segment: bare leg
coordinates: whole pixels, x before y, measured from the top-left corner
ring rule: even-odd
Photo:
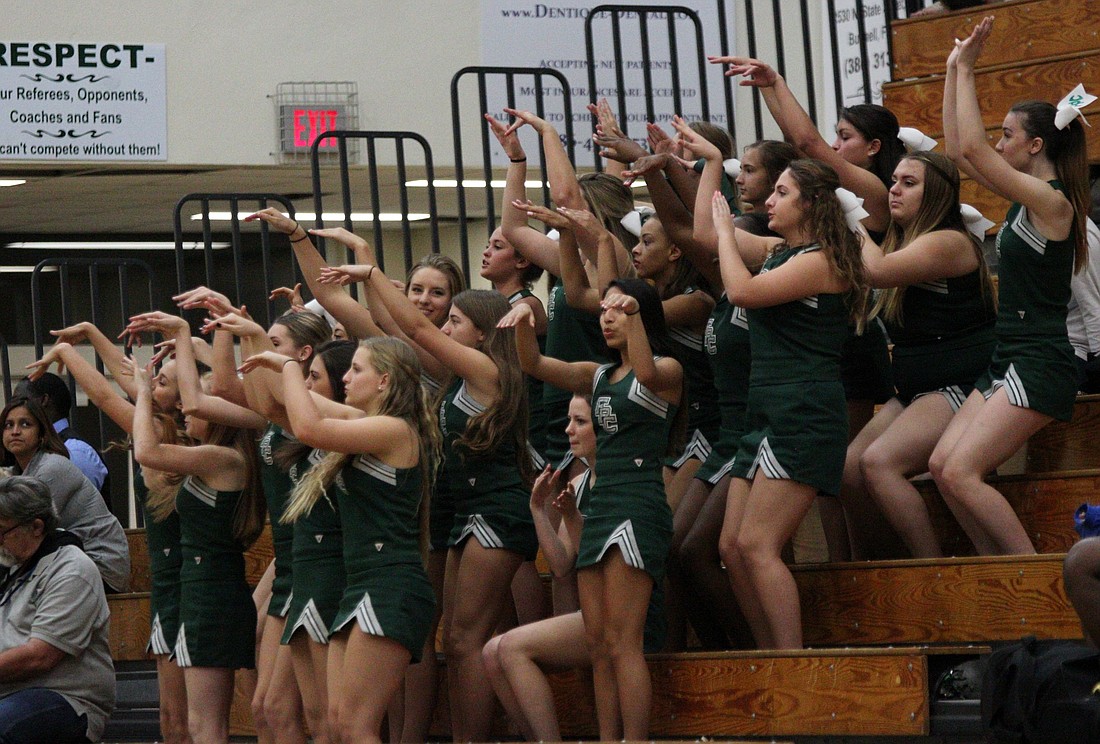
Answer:
[[[577,575],[579,595],[581,603],[586,645],[592,663],[595,704],[600,741],[621,741],[623,736],[618,689],[612,660],[606,649],[603,638],[603,630],[606,620],[604,614],[604,594],[605,574],[602,563],[578,570]]]
[[[491,636],[510,597],[508,590],[515,572],[522,561],[522,556],[511,551],[483,548],[474,538],[465,541],[460,553],[453,597],[453,611],[446,640],[446,652],[451,709],[461,711],[456,723],[462,727],[452,732],[455,741],[487,741],[490,733],[494,700],[492,688],[486,683],[481,657],[482,648]]]
[[[354,679],[362,679],[369,675],[370,685],[347,684],[342,690],[337,713],[337,729],[340,741],[349,744],[363,742],[381,742],[381,728],[384,715],[390,701],[402,683],[411,655],[407,649],[392,639],[365,634],[356,625],[340,634],[344,637],[342,672]]]
[[[161,732],[166,744],[190,744],[191,740],[187,725],[187,697],[183,670],[167,655],[157,655],[156,661],[158,680],[160,722]]]
[[[609,659],[616,686],[624,739],[630,741],[648,740],[651,693],[651,681],[643,650],[644,625],[653,585],[653,579],[645,571],[628,566],[619,550],[609,550],[597,568],[603,573],[602,625],[599,629],[600,637],[601,655]],[[591,568],[579,570],[580,581]]]
[[[1095,646],[1100,639],[1100,538],[1086,538],[1077,543],[1067,554],[1064,565],[1064,580],[1066,592],[1080,619],[1086,639]]]
[[[724,518],[719,541],[719,551],[727,572],[727,576],[738,605],[748,624],[758,647],[763,648],[773,648],[774,644],[768,622],[758,598],[747,566],[744,561],[739,545],[739,538],[745,512],[750,496],[751,482],[741,478],[731,478],[725,508]]]
[[[542,580],[534,561],[523,561],[511,583],[511,592],[515,608],[517,625],[522,626],[548,617],[551,609],[548,605],[547,599]]]
[[[268,565],[253,592],[253,601],[257,609],[256,657],[255,680],[250,698],[253,723],[256,729],[258,744],[271,744],[275,741],[273,733],[267,723],[263,713],[264,699],[273,669],[278,642],[283,627],[279,624],[278,635],[269,636],[268,645],[264,644],[265,630],[268,624],[267,610],[271,597],[275,570],[274,559]],[[276,631],[266,631],[272,635]]]
[[[308,724],[312,741],[316,744],[323,744],[329,741],[328,726],[328,706],[326,679],[327,671],[327,645],[315,643],[303,632],[298,632],[291,640],[291,645],[282,647],[289,649],[293,665],[294,673],[301,696],[305,718]]]
[[[732,592],[730,579],[722,565],[719,549],[719,544],[730,481],[728,476],[720,480],[709,492],[705,503],[684,540],[680,550],[681,564],[693,595],[687,604],[689,618],[701,642],[707,649],[740,648],[748,649],[755,647],[751,631]]]
[[[228,740],[229,715],[234,685],[234,670],[221,668],[197,667],[186,667],[184,671],[188,700],[188,724],[193,744],[226,744]]]
[[[327,728],[331,741],[335,744],[343,744],[342,733],[339,727],[340,715],[340,703],[345,694],[356,688],[357,680],[344,678],[344,662],[348,638],[350,630],[346,629],[341,632],[332,636],[329,640],[326,664],[327,670],[326,686],[328,695],[328,717]]]
[[[509,719],[519,730],[525,741],[535,741],[539,740],[534,734],[517,700],[516,693],[509,683],[502,666],[499,651],[499,644],[504,635],[496,635],[486,643],[482,651],[482,660],[486,676]]]
[[[976,546],[988,546],[991,542],[997,554],[1033,554],[1035,549],[1015,512],[999,492],[984,482],[983,478],[1017,451],[1031,435],[1051,421],[1050,417],[1033,410],[1014,406],[1009,401],[1002,387],[975,413],[972,420],[943,460],[933,459],[933,475],[946,501]]]
[[[860,458],[869,445],[883,433],[905,409],[897,398],[891,398],[850,441],[847,451],[839,500],[843,507],[851,546],[850,560],[866,560],[880,557],[875,550],[876,532],[882,526],[884,519],[867,492],[860,466]]]
[[[542,667],[571,668],[589,666],[590,660],[584,641],[584,623],[581,613],[577,612],[520,627],[500,637],[497,645],[498,659],[506,680],[505,688],[510,691],[521,718],[526,724],[533,741],[561,741],[552,691]]]
[[[272,734],[274,741],[280,744],[305,744],[307,738],[304,725],[303,704],[294,670],[291,652],[288,646],[278,645],[280,638],[275,637],[275,656],[271,671],[268,677],[263,703],[263,716]],[[273,635],[278,627],[285,627],[285,621],[280,621],[267,623],[264,644],[266,650],[269,635]],[[273,622],[277,619],[269,618]]]
[[[942,556],[941,548],[923,498],[908,479],[913,475],[927,471],[929,457],[952,419],[953,410],[943,395],[924,395],[914,400],[862,454],[860,464],[867,490],[905,543],[914,558],[929,558]]]
[[[703,464],[699,459],[691,458],[675,471],[671,478],[666,481],[666,497],[673,512],[677,511],[684,496],[694,479],[695,474]]]
[[[737,548],[750,585],[756,596],[769,630],[769,639],[775,648],[802,648],[802,637],[799,596],[793,576],[780,556],[783,545],[789,540],[810,507],[817,492],[812,486],[789,480],[770,479],[758,471],[754,480],[737,539]]]

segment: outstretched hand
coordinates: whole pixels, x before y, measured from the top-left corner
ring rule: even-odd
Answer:
[[[535,204],[529,200],[521,200],[517,199],[512,202],[513,207],[522,211],[529,217],[542,222],[553,229],[562,230],[568,230],[572,228],[570,221],[563,215],[544,206]]]
[[[601,308],[605,310],[618,310],[629,316],[637,314],[640,308],[637,299],[630,295],[620,292],[615,292],[605,296],[601,303]]]
[[[219,317],[208,319],[201,328],[203,335],[215,331],[225,331],[239,337],[250,336],[264,336],[265,332],[263,328],[250,318],[243,314],[231,313]],[[242,305],[242,311],[246,310]]]
[[[175,296],[172,298],[180,308],[185,309],[202,308],[219,315],[238,310],[225,295],[204,286],[200,286]]]
[[[732,219],[732,213],[730,209],[728,201],[720,190],[715,190],[712,200],[712,216],[716,231],[720,237],[734,235],[734,227]]]
[[[560,477],[560,471],[554,470],[551,465],[547,465],[537,477],[532,487],[530,499],[530,506],[533,511],[545,509],[559,493],[558,484]]]
[[[369,250],[370,246],[365,239],[341,227],[330,228],[312,229],[308,231],[309,234],[327,239],[332,239],[354,251],[359,250]]]
[[[485,113],[484,117],[494,135],[502,147],[506,156],[512,161],[519,161],[525,159],[526,155],[518,136],[515,125],[509,126],[499,121],[489,113]]]
[[[711,161],[722,161],[722,154],[718,147],[690,127],[686,121],[677,115],[673,117],[673,126],[679,134],[682,144],[696,156]]]
[[[269,301],[273,301],[279,298],[286,298],[290,305],[291,312],[300,312],[305,310],[305,304],[301,292],[302,283],[296,283],[293,288],[285,287],[278,287],[272,290],[269,295]]]
[[[62,351],[73,348],[70,344],[63,341],[59,341],[46,350],[42,358],[26,366],[27,374],[27,379],[33,381],[37,380],[48,371],[50,366],[55,363],[58,365],[58,375],[64,375],[65,371],[65,366],[61,357]]]
[[[262,368],[277,372],[281,372],[283,367],[289,362],[297,362],[293,358],[276,352],[268,350],[257,354],[252,355],[245,359],[237,370],[242,373],[248,373],[256,369]]]
[[[548,122],[529,111],[510,108],[504,108],[505,113],[515,117],[516,121],[506,128],[505,135],[513,134],[517,130],[526,124],[530,126],[542,135],[550,131],[556,131],[552,125]]]
[[[525,322],[533,329],[535,326],[535,320],[533,312],[530,305],[521,302],[513,306],[497,323],[497,328],[501,329],[514,328]]]
[[[300,226],[298,222],[287,215],[272,207],[268,207],[244,218],[244,222],[262,221],[268,224],[274,229],[289,236],[298,231]]]
[[[713,64],[724,64],[729,66],[724,74],[728,77],[737,76],[744,77],[738,85],[762,88],[775,86],[779,79],[779,75],[770,65],[757,59],[737,56],[708,56],[708,61]]]
[[[974,29],[968,38],[957,45],[956,65],[965,67],[972,68],[979,57],[992,30],[994,18],[993,16],[986,16]]]
[[[365,282],[369,279],[376,267],[370,264],[353,264],[334,267],[323,267],[320,272],[318,280],[323,284],[331,284],[345,286],[358,282]]]

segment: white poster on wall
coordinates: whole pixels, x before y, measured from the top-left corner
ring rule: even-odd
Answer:
[[[585,42],[585,20],[593,6],[567,6],[527,0],[482,0],[482,61],[483,65],[545,68],[563,73],[569,85],[578,162],[585,163],[591,151],[592,118],[585,108],[589,101],[589,75]],[[707,85],[710,121],[727,125],[720,68],[706,64],[701,81],[697,55],[721,53],[717,0],[676,1],[670,0],[617,0],[616,5],[680,5],[693,10],[700,19],[703,43],[700,51],[695,26],[685,15],[678,15],[673,24],[680,83],[675,86],[668,17],[648,15],[649,64],[655,121],[671,132],[670,120],[675,113],[693,119],[703,117],[702,86]],[[647,116],[644,69],[639,18],[634,13],[620,15],[622,84],[626,100],[626,131],[637,140],[644,141]],[[614,106],[620,90],[610,15],[600,15],[593,19],[593,57],[597,66],[597,96],[610,99]],[[544,78],[543,93],[549,121],[565,136],[561,86]],[[507,102],[503,80],[489,83],[488,111],[504,120],[501,110]],[[535,91],[528,78],[517,81],[516,98],[517,107],[535,109]],[[506,159],[492,140],[494,162],[503,163]],[[681,110],[677,111],[674,89],[679,89]]]
[[[832,40],[830,26],[835,24],[841,87],[841,100],[843,106],[865,103],[863,61],[861,50],[857,11],[855,0],[836,0],[834,18],[830,19],[827,13],[823,13],[823,26],[822,31],[826,60],[832,60]],[[882,104],[882,84],[891,80],[884,0],[864,0],[862,4],[867,55],[866,61],[871,87],[871,103]],[[825,94],[831,122],[836,123],[835,99],[835,79],[828,73],[825,78]]]
[[[0,41],[0,159],[15,160],[96,161],[167,161],[166,71],[165,45],[99,42]]]

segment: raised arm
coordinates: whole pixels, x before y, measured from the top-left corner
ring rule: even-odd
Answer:
[[[489,356],[477,349],[463,345],[438,328],[422,313],[413,306],[408,300],[378,268],[370,264],[327,268],[322,275],[323,281],[345,284],[358,280],[369,286],[372,298],[378,298],[390,313],[396,323],[412,342],[437,359],[455,374],[463,378],[476,399],[486,404],[499,397],[499,373],[496,365]],[[468,318],[458,318],[452,305],[448,323],[470,322]]]
[[[550,185],[551,197],[556,205],[579,209],[587,207],[574,168],[568,157],[560,136],[556,129],[549,123],[528,111],[505,108],[505,112],[515,117],[516,121],[506,130],[509,134],[525,124],[532,127],[538,134],[542,143],[545,169]]]
[[[974,66],[992,29],[993,18],[987,15],[975,28],[971,35],[959,45],[956,59],[957,79],[956,111],[958,119],[959,143],[959,155],[966,159],[977,175],[987,182],[990,189],[1007,200],[1023,204],[1033,225],[1048,239],[1061,240],[1070,234],[1074,215],[1073,206],[1063,194],[1053,188],[1043,179],[1017,170],[989,145],[984,129],[976,89]],[[1004,138],[1026,139],[1025,132],[1004,129]],[[1034,139],[1026,145],[1038,153],[1040,146]]]
[[[864,207],[870,215],[865,223],[870,230],[884,230],[889,222],[888,189],[878,177],[870,171],[848,162],[822,137],[813,121],[788,87],[783,77],[765,63],[754,58],[735,57],[709,57],[711,63],[728,64],[727,76],[742,75],[740,85],[756,87],[762,91],[765,102],[784,135],[804,156],[820,160],[835,168],[842,186],[864,199]]]
[[[60,330],[49,332],[60,342],[65,342],[74,346],[84,341],[89,342],[103,363],[109,374],[130,398],[134,398],[136,394],[136,388],[128,377],[124,377],[121,372],[125,355],[112,339],[110,339],[94,325],[88,322],[81,322]]]
[[[872,288],[900,287],[946,278],[961,276],[977,269],[978,261],[974,244],[965,233],[955,230],[939,230],[918,236],[900,250],[885,255],[877,244],[865,237],[862,254],[867,280]]]
[[[534,317],[528,305],[516,305],[498,322],[498,328],[514,328],[518,355],[522,369],[525,373],[565,390],[583,394],[590,394],[593,381],[598,365],[592,362],[577,362],[569,363],[540,353],[534,329]]]
[[[322,269],[328,266],[325,259],[312,243],[311,234],[329,237],[327,230],[308,232],[295,221],[273,208],[267,208],[245,218],[245,221],[263,221],[289,238],[298,264],[310,290],[323,308],[339,321],[353,335],[362,338],[384,335],[374,322],[369,311],[339,286],[322,284],[318,280]],[[352,236],[366,244],[359,236]]]
[[[530,500],[530,508],[540,548],[554,576],[561,578],[569,575],[573,570],[576,557],[576,547],[561,539],[559,529],[561,518],[552,505],[561,491],[558,484],[562,476],[561,471],[553,470],[549,464],[537,478],[532,488]]]
[[[191,340],[189,324],[183,318],[160,312],[152,312],[135,316],[128,327],[140,331],[156,331],[166,336],[174,336],[176,343],[177,378],[183,413],[209,422],[218,423],[238,428],[262,429],[267,423],[266,419],[249,409],[219,397],[207,394],[203,391],[197,369]]]
[[[517,201],[526,202],[527,157],[515,130],[498,121],[487,112],[484,117],[510,161],[507,172],[505,188],[501,209],[501,227],[504,237],[520,255],[549,273],[560,277],[557,243],[529,225],[524,212],[510,206]]]
[[[387,462],[408,446],[409,425],[401,419],[388,416],[365,416],[362,411],[350,411],[337,418],[327,416],[317,405],[317,397],[311,394],[293,359],[276,354],[267,353],[250,357],[241,365],[246,374],[261,368],[273,372],[279,368],[288,418],[290,427],[298,439],[311,447],[348,454],[372,454]],[[355,374],[355,361],[351,373]]]
[[[28,366],[28,378],[33,380],[41,376],[54,363],[67,369],[88,397],[90,402],[104,413],[121,428],[128,433],[132,433],[133,425],[134,406],[116,393],[109,381],[71,345],[63,341],[58,341],[55,345],[49,348],[41,359]]]
[[[591,278],[581,256],[576,225],[567,217],[565,209],[552,210],[529,202],[523,203],[517,202],[512,205],[515,209],[525,208],[527,216],[543,222],[550,227],[559,231],[559,243],[560,253],[559,266],[566,299],[569,306],[590,313],[599,313],[600,291],[592,286]],[[589,240],[593,237],[585,233],[584,238]]]
[[[215,488],[225,483],[227,491],[237,484],[232,483],[242,471],[240,456],[231,448],[212,445],[186,446],[162,443],[157,433],[152,408],[149,370],[128,360],[133,369],[133,374],[138,391],[135,407],[133,428],[134,456],[138,463],[145,467],[182,475],[194,475]]]
[[[643,322],[639,315],[639,306],[635,297],[622,293],[613,293],[606,296],[602,304],[605,312],[621,313],[625,325],[627,344],[623,354],[624,360],[629,360],[638,382],[673,404],[679,404],[682,395],[683,369],[678,361],[670,357],[664,357],[658,360],[654,358]]]
[[[732,304],[748,309],[774,306],[823,292],[837,293],[847,289],[834,273],[825,255],[819,250],[797,256],[773,270],[754,276],[747,267],[737,244],[749,235],[733,227],[727,201],[717,190],[712,197],[712,210],[719,233],[719,255],[725,291]]]

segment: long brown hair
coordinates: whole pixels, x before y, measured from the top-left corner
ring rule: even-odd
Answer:
[[[882,247],[884,255],[901,249],[921,235],[938,230],[954,230],[962,233],[970,240],[979,265],[982,293],[991,307],[995,307],[995,293],[982,245],[967,229],[960,210],[960,179],[957,167],[950,158],[935,152],[923,151],[908,154],[901,159],[919,162],[924,166],[922,202],[914,218],[907,226],[901,226],[891,218]],[[886,288],[879,293],[870,316],[878,314],[892,323],[902,324],[903,320],[903,303],[906,287]]]
[[[1018,114],[1021,126],[1028,137],[1041,139],[1046,156],[1055,167],[1058,178],[1065,188],[1067,197],[1074,209],[1074,216],[1072,236],[1075,242],[1075,273],[1082,271],[1088,263],[1087,233],[1086,220],[1090,207],[1090,190],[1088,180],[1087,150],[1084,129],[1079,117],[1075,117],[1066,128],[1059,130],[1055,125],[1056,107],[1045,101],[1032,100],[1019,102],[1012,106],[1009,112]]]
[[[35,421],[39,430],[39,436],[38,453],[43,451],[69,458],[69,453],[64,443],[54,429],[44,408],[39,402],[31,398],[18,396],[12,398],[0,413],[0,425],[6,424],[8,417],[13,410],[20,407],[26,408],[29,414]],[[3,448],[4,466],[18,466],[14,456],[0,442],[0,448]]]
[[[396,417],[405,420],[417,435],[419,450],[418,466],[421,474],[421,496],[418,512],[421,554],[426,557],[429,539],[429,526],[430,496],[436,468],[441,456],[442,440],[438,425],[428,393],[421,383],[422,367],[414,351],[403,341],[390,337],[376,337],[361,341],[360,347],[368,352],[370,365],[380,374],[388,374],[390,382],[383,394],[377,415]],[[311,468],[295,488],[281,519],[282,523],[291,523],[308,513],[325,494],[327,488],[353,456],[333,451]]]
[[[146,499],[146,510],[155,522],[161,522],[168,518],[175,510],[175,499],[184,476],[177,473],[142,467],[141,473],[148,492]],[[186,445],[191,443],[186,434],[179,429],[176,416],[165,412],[153,411],[154,423],[159,435],[159,440],[162,444],[177,445]]]
[[[805,218],[812,227],[812,233],[836,275],[849,286],[844,295],[851,321],[856,327],[857,333],[861,333],[867,316],[870,296],[870,289],[865,278],[862,259],[862,238],[849,228],[836,191],[840,184],[836,171],[830,166],[820,161],[811,159],[799,159],[791,162],[787,169],[798,186],[805,209]]]
[[[508,439],[514,447],[518,470],[524,483],[529,484],[533,481],[531,459],[527,450],[528,412],[527,383],[520,366],[515,344],[514,329],[497,329],[497,322],[511,309],[508,300],[498,292],[489,290],[468,290],[454,297],[453,304],[467,316],[484,337],[479,349],[491,358],[497,367],[500,393],[495,402],[480,413],[470,418],[464,431],[454,444],[466,453],[478,457],[488,457]]]

